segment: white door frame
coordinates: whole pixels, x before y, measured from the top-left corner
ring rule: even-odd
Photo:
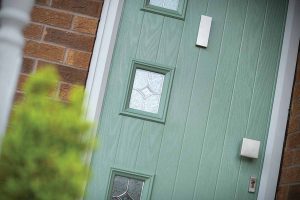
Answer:
[[[286,126],[288,117],[288,111],[289,107],[297,57],[300,34],[300,0],[290,0],[289,3],[280,62],[276,88],[267,143],[258,196],[258,200],[273,200],[275,196],[278,176],[279,172]],[[124,0],[105,0],[98,29],[86,86],[86,99],[85,104],[87,109],[86,118],[91,121],[98,123],[100,115],[105,92],[108,75],[117,33],[119,23],[122,11]],[[91,160],[91,154],[88,159]],[[96,131],[93,132],[95,137]]]

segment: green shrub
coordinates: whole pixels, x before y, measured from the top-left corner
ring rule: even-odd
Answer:
[[[0,199],[11,200],[75,200],[80,198],[83,192],[88,172],[88,167],[82,159],[84,154],[92,149],[94,145],[87,135],[90,124],[82,117],[83,113],[82,107],[83,93],[83,88],[75,88],[71,93],[69,102],[65,103],[54,98],[58,80],[58,76],[56,72],[53,68],[47,67],[30,77],[25,85],[25,95],[23,100],[15,106],[9,128],[3,140],[0,159]]]

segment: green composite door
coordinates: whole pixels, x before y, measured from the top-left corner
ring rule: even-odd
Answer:
[[[125,0],[109,75],[105,98],[100,119],[98,133],[99,147],[94,153],[92,159],[92,175],[86,191],[85,200],[119,199],[188,200],[206,200],[210,199],[229,200],[248,200],[257,198],[260,176],[263,163],[280,55],[287,5],[286,0],[146,0]],[[196,42],[201,15],[212,16],[211,31],[207,48],[196,46]],[[262,141],[258,159],[246,158],[239,156],[243,137]],[[256,192],[252,193],[248,192],[249,180],[252,175],[257,178]]]

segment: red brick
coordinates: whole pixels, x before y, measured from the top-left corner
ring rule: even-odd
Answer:
[[[300,71],[299,69],[296,73],[296,78],[295,82],[298,83],[300,83]],[[299,65],[300,65],[300,64],[299,63]],[[300,69],[300,66],[299,67]]]
[[[68,101],[69,99],[69,95],[72,88],[72,85],[64,83],[61,83],[60,88],[59,95],[60,99],[64,101]]]
[[[28,41],[25,46],[24,51],[24,53],[27,57],[28,56],[45,59],[50,61],[61,62],[62,62],[64,58],[64,54],[65,50],[63,47],[59,47],[54,45],[36,42],[32,41]]]
[[[289,150],[285,150],[283,156],[283,160],[282,165],[283,167],[287,167],[291,166],[300,165],[300,149],[296,149],[296,150],[292,148],[289,148]]]
[[[293,99],[295,99],[300,98],[300,82],[298,84],[297,82],[294,86],[293,91]]]
[[[22,67],[21,69],[21,73],[29,74],[32,73],[34,66],[35,61],[32,59],[28,58],[24,58],[23,61]]]
[[[69,49],[67,53],[66,64],[71,65],[75,67],[86,68],[86,70],[89,66],[90,59],[91,57],[91,53],[88,53],[74,50],[70,49]]]
[[[63,28],[70,28],[72,23],[72,18],[74,17],[70,14],[65,13],[49,9],[45,8],[38,7],[34,7],[32,11],[31,18],[32,16],[32,21],[41,23],[58,27]]]
[[[85,85],[85,83],[87,76],[87,70],[83,69],[78,69],[62,65],[55,65],[55,66],[59,73],[62,81],[69,83],[81,85]],[[38,68],[41,68],[48,64],[52,64],[50,63],[48,63],[40,61],[38,63]]]
[[[279,186],[277,189],[276,200],[286,200],[288,195],[289,186]]]
[[[279,185],[285,184],[286,182],[287,172],[287,168],[281,168],[280,176]]]
[[[281,183],[285,184],[288,183],[295,183],[300,182],[300,166],[295,166],[297,167],[293,167],[285,168],[282,170]]]
[[[300,131],[300,116],[291,115],[289,119],[288,128],[288,133],[294,133],[292,132]],[[293,111],[292,112],[293,114]]]
[[[79,16],[75,16],[73,22],[73,27],[72,29],[79,32],[84,33],[93,34],[93,36],[96,32],[98,24],[98,19],[90,18]]]
[[[300,83],[300,53],[298,54],[298,58],[297,65],[296,74],[295,79],[296,77],[296,83]]]
[[[292,102],[291,105],[292,103],[292,108],[291,112],[292,116],[297,116],[299,115],[300,117],[300,82],[299,82],[294,85],[293,94]]]
[[[286,146],[288,149],[299,148],[300,148],[300,132],[296,132],[292,134],[290,134],[288,135],[286,143],[287,143]]]
[[[50,4],[50,0],[36,0],[35,3],[39,5],[49,5]]]
[[[28,75],[22,74],[20,74],[18,82],[17,89],[19,91],[24,91],[24,85],[26,82],[28,78]]]
[[[102,9],[103,3],[104,2],[99,2],[88,0],[53,0],[52,3],[52,7],[62,9],[69,11],[75,12],[91,16],[95,17],[99,17]]]
[[[75,49],[81,50],[84,51],[91,52],[93,48],[95,38],[94,37],[78,34],[71,32],[59,30],[51,28],[47,28],[46,30],[46,34],[44,40],[47,41],[58,44]]]
[[[15,94],[14,99],[14,103],[16,103],[22,100],[23,100],[24,96],[24,93],[19,91],[18,90]]]
[[[291,103],[292,104],[291,107],[291,114],[292,116],[296,116],[300,115],[300,97],[298,98],[294,98]]]
[[[287,151],[284,151],[283,157],[282,166],[286,167],[292,165],[293,163],[293,155],[294,155],[293,151],[289,150],[285,150]]]
[[[288,194],[288,198],[286,199],[291,200],[299,200],[300,198],[300,184],[296,184],[298,185],[294,185],[290,186]]]
[[[42,25],[32,24],[32,23],[27,26],[26,27],[24,30],[24,37],[28,39],[32,39],[37,40],[41,39],[43,31],[43,27]]]
[[[293,164],[295,165],[299,165],[300,163],[300,150],[296,150],[294,151],[293,152]]]

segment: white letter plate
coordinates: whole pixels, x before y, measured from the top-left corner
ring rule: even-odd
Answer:
[[[198,46],[207,47],[208,45],[208,43],[210,31],[211,26],[212,18],[204,15],[201,15],[201,18],[199,27],[197,40],[196,45]]]

